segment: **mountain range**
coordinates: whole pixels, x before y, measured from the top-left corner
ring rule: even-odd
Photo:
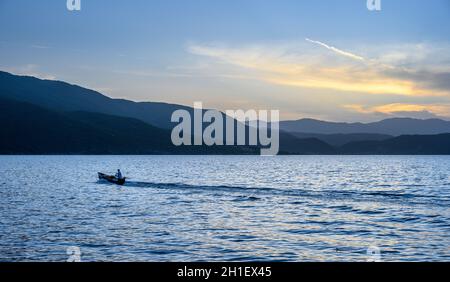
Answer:
[[[0,116],[3,121],[3,129],[0,134],[0,154],[259,154],[259,146],[172,146],[170,132],[174,124],[169,121],[174,110],[183,109],[193,113],[193,108],[181,105],[155,102],[137,102],[121,99],[113,99],[95,91],[60,81],[44,80],[28,76],[20,76],[0,71]],[[450,154],[450,122],[438,119],[425,120],[406,118],[394,118],[371,123],[340,123],[306,119],[280,122],[280,154]]]
[[[412,135],[428,135],[444,133],[450,133],[450,121],[447,121],[439,119],[427,119],[425,120],[409,118],[389,118],[377,122],[367,123],[347,123],[329,122],[311,119],[304,119],[292,121],[280,121],[280,129],[289,132],[315,133],[318,134],[367,134],[365,133],[397,136],[409,134]]]

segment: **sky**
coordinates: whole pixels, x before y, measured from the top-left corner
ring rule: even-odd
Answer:
[[[81,11],[68,11],[65,0],[0,0],[0,70],[47,79],[60,80],[94,89],[110,97],[142,101],[159,101],[192,106],[195,101],[202,101],[204,107],[223,110],[250,109],[279,109],[281,119],[314,118],[331,121],[375,121],[390,117],[441,118],[450,119],[450,0],[381,0],[381,11],[370,11],[365,0],[134,0],[81,0]]]

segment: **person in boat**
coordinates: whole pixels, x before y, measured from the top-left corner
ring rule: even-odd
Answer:
[[[120,170],[121,169],[118,169],[116,175],[115,175],[117,179],[122,179],[123,177],[122,178],[122,174]]]

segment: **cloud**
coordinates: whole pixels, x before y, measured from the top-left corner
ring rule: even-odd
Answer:
[[[351,58],[357,60],[361,61],[365,61],[365,58],[362,57],[351,53],[349,52],[344,51],[332,46],[330,46],[322,42],[313,40],[306,38],[305,39],[305,40],[312,43],[317,44],[335,52],[338,54]]]
[[[437,94],[444,95],[449,93],[450,87],[450,71],[444,70],[418,70],[396,69],[390,69],[385,71],[386,75],[397,78],[403,80],[414,81],[417,85],[421,85],[421,87],[426,88],[432,90]]]
[[[418,116],[437,117],[441,117],[450,118],[450,103],[440,104],[419,104],[397,103],[388,104],[368,107],[358,104],[354,104],[344,105],[344,107],[351,110],[359,113],[368,114],[381,114],[393,116],[411,116],[413,115]]]
[[[417,96],[448,96],[450,92],[448,80],[449,74],[446,70],[448,66],[437,63],[431,66],[425,64],[433,52],[426,52],[429,48],[422,45],[420,54],[424,57],[418,63],[409,65],[404,61],[414,53],[417,46],[407,46],[406,50],[395,50],[395,55],[389,56],[390,49],[381,45],[371,49],[375,58],[365,58],[318,41],[307,39],[305,40],[333,51],[326,54],[308,44],[260,45],[242,46],[233,48],[219,45],[193,44],[188,47],[188,51],[192,54],[208,58],[211,67],[208,71],[220,71],[224,65],[234,66],[236,74],[252,72],[252,76],[267,83],[293,87],[317,89],[327,89],[332,91],[390,95]],[[399,66],[395,65],[400,56],[403,61]]]

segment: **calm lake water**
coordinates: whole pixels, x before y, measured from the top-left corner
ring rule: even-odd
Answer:
[[[450,156],[290,156],[270,157],[248,156],[0,156],[0,261],[66,261],[68,247],[80,247],[82,261],[343,261],[365,261],[372,258],[366,251],[372,246],[379,248],[381,261],[397,261],[450,260]],[[122,187],[98,181],[96,173],[100,171],[113,173],[119,167],[130,180]]]

